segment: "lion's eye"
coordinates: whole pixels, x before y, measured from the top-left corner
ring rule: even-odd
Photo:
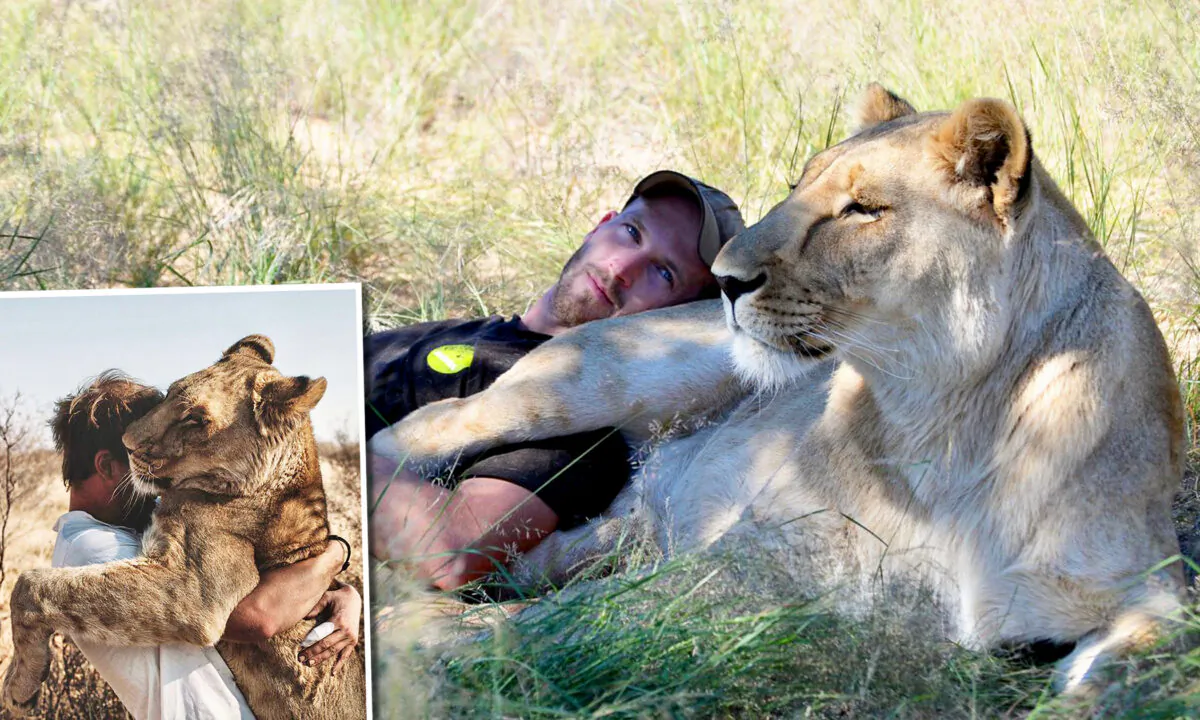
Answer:
[[[855,215],[864,216],[871,219],[875,219],[879,217],[883,209],[880,207],[867,207],[857,201],[853,201],[843,207],[839,214],[839,218],[846,218]]]

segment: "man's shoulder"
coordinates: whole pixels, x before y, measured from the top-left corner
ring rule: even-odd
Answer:
[[[514,323],[520,325],[517,315],[507,319],[500,315],[491,315],[486,317],[468,318],[455,318],[433,321],[428,321],[399,326],[372,333],[366,336],[367,344],[381,343],[389,344],[402,340],[410,342],[423,338],[444,334],[469,335]]]
[[[518,316],[504,317],[499,314],[481,318],[447,320],[414,324],[374,333],[365,337],[364,352],[369,364],[383,366],[415,356],[423,357],[427,352],[438,348],[462,345],[476,348],[492,346],[519,346],[525,353],[550,338],[545,335],[532,331],[525,327]]]
[[[54,526],[58,533],[55,544],[52,564],[56,567],[71,567],[133,558],[140,554],[141,535],[132,529],[107,524],[82,511],[71,511],[60,517]]]

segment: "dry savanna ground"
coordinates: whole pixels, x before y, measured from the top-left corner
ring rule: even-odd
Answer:
[[[879,80],[923,109],[945,109],[976,95],[1009,99],[1032,130],[1035,152],[1084,214],[1108,254],[1150,301],[1173,353],[1191,420],[1198,418],[1196,317],[1200,292],[1195,243],[1200,215],[1200,9],[1193,0],[1071,0],[962,3],[945,0],[814,2],[449,0],[442,2],[285,0],[7,0],[0,8],[0,285],[10,289],[355,280],[367,283],[369,328],[451,316],[520,312],[550,282],[579,239],[608,208],[619,206],[634,179],[659,167],[676,167],[730,191],[752,223],[784,195],[807,157],[848,134],[846,107],[868,81]],[[1196,652],[1167,648],[1132,661],[1085,708],[1065,705],[1048,694],[1046,668],[967,653],[914,630],[905,612],[851,623],[828,615],[763,569],[752,583],[743,560],[737,582],[719,582],[727,568],[676,562],[647,574],[618,573],[543,613],[457,646],[416,642],[428,623],[411,621],[404,578],[381,571],[376,705],[389,716],[577,717],[858,715],[985,716],[1074,714],[1184,716],[1197,712]],[[1199,506],[1191,470],[1181,486],[1177,520],[1189,552]]]
[[[49,449],[25,448],[11,458],[16,488],[4,534],[1,540],[4,576],[0,584],[0,677],[5,672],[12,655],[9,597],[15,580],[23,570],[50,566],[56,532],[52,529],[56,519],[67,510],[67,492],[61,480],[61,456]],[[57,720],[131,717],[114,693],[73,644],[56,634],[52,642],[53,660],[38,709],[39,716]],[[354,553],[352,565],[341,578],[361,589],[363,573],[361,549],[361,500],[357,446],[331,445],[321,446],[323,477],[329,503],[331,530],[351,541]],[[0,473],[7,472],[8,466],[0,450]],[[8,720],[9,714],[0,708],[0,720]]]

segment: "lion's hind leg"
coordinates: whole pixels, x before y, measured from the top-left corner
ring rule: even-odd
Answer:
[[[637,515],[641,506],[641,478],[635,475],[617,496],[603,515],[575,528],[553,532],[535,547],[517,558],[513,565],[513,578],[517,584],[538,589],[560,588],[578,576],[610,559],[619,561],[627,559],[629,545],[643,543],[646,537]]]

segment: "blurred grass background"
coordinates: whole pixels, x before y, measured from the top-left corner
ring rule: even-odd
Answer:
[[[923,109],[947,109],[970,96],[998,96],[1014,102],[1032,130],[1035,152],[1084,214],[1111,257],[1149,300],[1172,349],[1192,421],[1200,417],[1197,330],[1200,278],[1195,247],[1200,214],[1200,6],[1193,0],[976,3],[861,0],[841,3],[566,0],[549,6],[529,0],[392,3],[381,0],[5,0],[0,10],[0,283],[6,289],[359,280],[367,284],[369,328],[450,316],[519,312],[551,282],[577,243],[607,209],[620,206],[636,178],[661,167],[675,167],[729,191],[751,223],[785,195],[807,157],[848,134],[847,108],[867,81],[879,80]],[[827,617],[780,588],[756,593],[756,605],[722,590],[711,603],[658,605],[654,599],[704,577],[685,567],[626,591],[614,586],[519,628],[443,656],[382,632],[379,706],[387,715],[620,716],[849,714],[915,716],[1071,713],[1044,704],[1044,672],[972,655],[867,623],[856,628]],[[1195,712],[1197,654],[1174,653],[1165,661],[1136,660],[1090,711],[1170,717]],[[1190,470],[1177,503],[1180,532],[1191,553],[1200,502]],[[397,608],[406,591],[385,581],[384,603]],[[582,645],[549,641],[578,630]],[[567,661],[567,651],[590,654],[581,666]]]

